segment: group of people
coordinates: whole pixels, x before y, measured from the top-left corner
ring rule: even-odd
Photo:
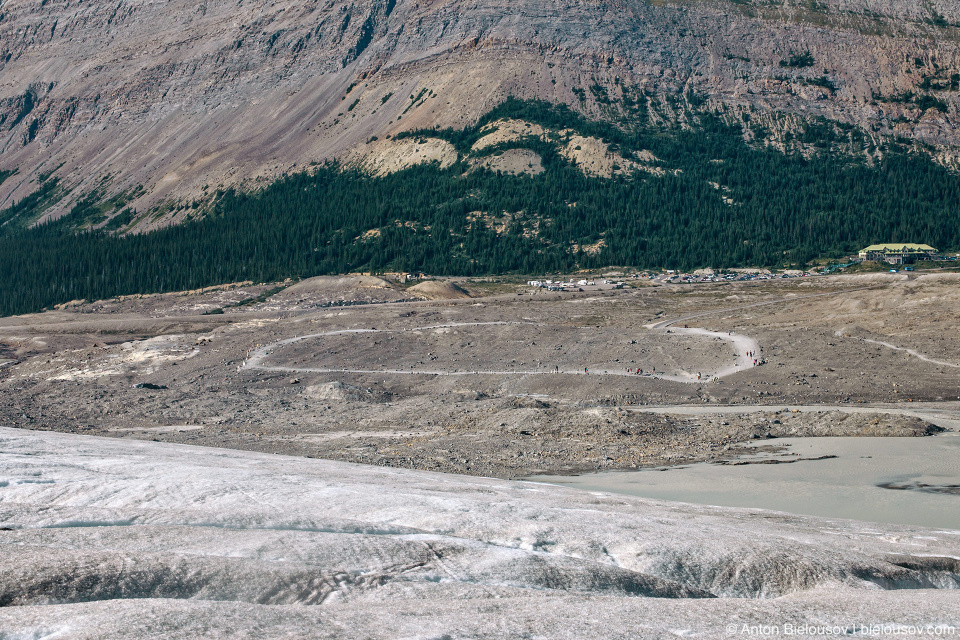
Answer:
[[[628,373],[638,375],[643,375],[643,369],[639,368],[628,368],[627,371]],[[709,378],[700,372],[699,371],[697,374],[697,380],[701,381],[705,378]],[[654,366],[650,375],[656,375],[656,370]],[[720,380],[715,375],[711,380],[715,382]]]
[[[753,366],[758,366],[764,364],[765,360],[758,356],[756,351],[746,351],[746,356],[751,358]],[[644,372],[642,368],[627,368],[628,374],[639,375],[643,375]],[[700,381],[705,377],[701,372],[697,372],[697,380]],[[650,375],[656,375],[656,369],[654,366]],[[555,367],[555,372],[559,374],[560,370],[559,367]],[[584,373],[588,375],[588,368],[584,367]],[[713,377],[712,381],[718,381],[719,377]]]

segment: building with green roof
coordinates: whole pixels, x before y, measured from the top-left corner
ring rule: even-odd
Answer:
[[[891,243],[887,244],[873,244],[859,251],[859,257],[863,260],[883,261],[892,264],[899,264],[912,263],[919,259],[930,259],[935,257],[937,250],[926,244],[904,243]]]

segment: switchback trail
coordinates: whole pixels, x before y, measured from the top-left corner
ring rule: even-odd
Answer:
[[[537,323],[525,322],[501,322],[488,322],[454,323],[403,329],[344,329],[293,337],[254,349],[239,370],[258,370],[291,373],[340,373],[453,376],[486,375],[588,375],[634,377],[636,374],[621,370],[593,370],[588,372],[579,368],[558,370],[548,367],[535,369],[493,370],[445,370],[415,369],[296,367],[265,363],[271,352],[281,347],[309,339],[350,334],[389,333],[399,334],[420,331],[469,326],[515,325],[542,326]],[[716,332],[695,328],[676,328],[669,331],[679,334],[712,337],[731,343],[734,349],[734,362],[715,371],[698,374],[683,371],[675,374],[658,373],[641,376],[684,383],[706,382],[714,378],[722,378],[745,370],[754,366],[752,358],[746,354],[751,351],[759,352],[759,344],[751,338],[727,332]]]
[[[337,330],[288,338],[253,350],[249,358],[241,365],[239,369],[297,373],[339,373],[452,376],[485,375],[572,375],[631,376],[637,375],[626,371],[594,370],[589,373],[579,368],[558,370],[549,367],[523,370],[440,370],[414,369],[294,367],[264,363],[270,353],[280,347],[308,339],[356,333],[398,333],[455,327],[501,325],[520,325],[541,326],[536,322],[486,322],[454,323],[396,330],[358,329]],[[757,341],[752,338],[730,332],[717,332],[701,328],[673,327],[676,323],[713,314],[737,311],[763,306],[788,303],[876,288],[878,284],[857,288],[800,296],[793,296],[713,310],[705,311],[645,325],[648,330],[669,332],[684,335],[711,337],[730,342],[734,350],[733,362],[712,372],[647,373],[644,377],[684,383],[700,383],[727,377],[754,367],[754,360],[762,361],[761,349]]]

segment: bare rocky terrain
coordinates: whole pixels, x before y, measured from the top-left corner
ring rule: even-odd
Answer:
[[[950,636],[960,627],[954,469],[947,460],[941,474],[889,467],[869,490],[945,510],[937,525],[857,522],[846,509],[827,517],[640,498],[599,487],[572,488],[514,479],[547,474],[668,467],[709,460],[718,488],[751,471],[792,470],[814,481],[814,495],[843,488],[820,483],[826,464],[880,473],[879,459],[849,450],[850,436],[940,447],[922,450],[951,459],[960,422],[960,350],[956,337],[956,278],[918,273],[914,276],[822,277],[681,285],[627,276],[628,288],[549,293],[508,279],[397,281],[395,277],[345,276],[261,284],[243,283],[188,292],[69,303],[49,312],[0,320],[0,638],[162,637],[419,638],[745,638],[774,627],[783,635],[805,624],[805,637]],[[819,442],[815,453],[797,442]]]
[[[0,319],[0,425],[24,428],[245,449],[381,465],[506,478],[736,459],[739,443],[793,436],[923,436],[960,426],[960,354],[954,321],[958,296],[953,275],[920,275],[911,278],[883,275],[687,285],[655,285],[639,279],[628,289],[551,294],[516,283],[462,280],[410,286],[371,277],[316,278],[296,283],[228,286],[201,291],[73,303],[53,312]],[[735,340],[756,340],[756,358],[738,354]],[[416,290],[447,291],[456,298],[427,300]],[[711,335],[685,335],[683,325],[711,330]]]
[[[7,0],[0,11],[0,170],[19,170],[0,185],[0,208],[36,191],[39,181],[52,175],[62,184],[46,216],[57,216],[84,194],[97,190],[139,210],[138,229],[160,226],[193,216],[223,184],[256,185],[335,157],[368,166],[374,174],[423,161],[453,162],[448,148],[437,142],[421,145],[387,139],[401,132],[432,127],[463,128],[509,96],[568,104],[593,118],[615,119],[627,104],[642,103],[655,121],[682,121],[688,99],[735,120],[750,115],[755,125],[772,132],[771,144],[786,145],[801,122],[817,117],[861,128],[880,147],[885,136],[900,136],[932,145],[923,148],[948,164],[956,159],[960,8],[947,0],[706,1],[654,0],[481,3],[464,1],[369,0],[318,4],[256,0],[195,2],[130,0],[122,3]],[[590,154],[591,145],[572,141],[569,152],[589,172],[602,173],[613,165],[643,167],[644,159],[610,161]],[[514,150],[497,164],[509,172],[538,172],[539,157]]]

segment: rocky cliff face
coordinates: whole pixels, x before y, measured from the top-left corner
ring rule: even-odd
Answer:
[[[697,95],[704,108],[788,114],[789,118],[823,117],[860,127],[876,136],[899,135],[927,143],[947,162],[960,145],[957,123],[960,110],[960,5],[950,0],[473,0],[206,0],[4,0],[0,5],[0,169],[19,169],[0,186],[0,208],[37,189],[38,177],[52,172],[70,191],[49,216],[96,187],[107,193],[127,192],[142,184],[131,204],[142,211],[165,204],[152,224],[178,219],[175,203],[199,198],[224,184],[260,182],[324,159],[362,152],[367,142],[416,127],[463,127],[510,95],[567,103],[595,118],[614,118],[625,92],[639,90],[663,118],[678,117],[664,96]]]

